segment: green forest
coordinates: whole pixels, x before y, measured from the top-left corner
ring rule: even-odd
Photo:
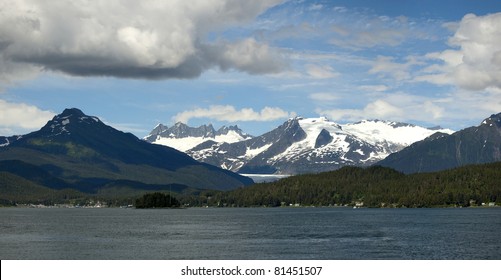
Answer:
[[[170,208],[179,207],[180,205],[179,201],[174,197],[170,195],[159,192],[149,193],[145,194],[139,198],[135,202],[135,208]]]
[[[353,167],[345,167],[335,171],[316,174],[308,174],[290,177],[275,182],[256,184],[252,186],[227,192],[206,192],[197,197],[183,197],[182,202],[197,206],[203,205],[216,206],[243,207],[264,206],[268,207],[289,206],[348,206],[381,207],[458,207],[479,206],[492,204],[501,205],[501,162],[487,164],[466,166],[440,172],[413,174],[407,175],[386,167],[376,166],[367,168]]]
[[[86,193],[72,189],[54,189],[39,185],[6,172],[0,172],[0,205],[11,206],[27,203],[50,205],[65,203],[72,205],[90,205],[98,200],[106,206],[115,207],[132,204],[138,208],[159,207],[176,207],[182,205],[188,207],[269,207],[292,206],[352,206],[375,207],[459,207],[501,205],[501,162],[481,165],[471,165],[439,172],[410,174],[406,175],[387,167],[375,166],[366,168],[356,167],[345,167],[335,171],[316,174],[307,174],[289,177],[275,182],[257,184],[229,191],[199,190],[188,191],[172,187],[170,190],[135,190],[125,186],[108,188],[91,193]]]

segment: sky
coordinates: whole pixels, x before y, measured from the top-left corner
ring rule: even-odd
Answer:
[[[73,0],[46,1],[34,0],[0,0],[0,136],[23,134],[40,129],[46,122],[66,108],[76,107],[118,129],[144,137],[159,123],[170,126],[179,121],[195,126],[212,123],[216,129],[223,125],[237,125],[251,135],[260,135],[278,126],[291,117],[325,117],[341,124],[368,119],[376,119],[403,122],[429,127],[438,125],[456,130],[479,124],[484,118],[501,111],[501,0],[390,0],[382,1],[360,0],[319,1],[273,0],[236,1],[228,0],[115,1]]]

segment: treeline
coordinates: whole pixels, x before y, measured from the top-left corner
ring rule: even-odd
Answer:
[[[145,194],[139,198],[135,202],[135,208],[168,208],[179,207],[180,205],[179,201],[174,197],[168,194],[158,192],[153,193],[149,193]]]
[[[198,198],[188,197],[182,198],[192,205],[227,206],[241,207],[258,206],[270,206],[270,207],[295,205],[310,206],[338,206],[362,204],[367,207],[429,207],[474,206],[493,202],[501,205],[501,162],[488,164],[467,166],[439,172],[405,175],[392,169],[378,166],[366,168],[354,167],[345,167],[336,171],[317,174],[309,174],[290,177],[275,182],[258,184],[249,187],[227,192],[213,192],[205,193]]]
[[[0,171],[0,206],[14,206],[18,204],[39,204],[48,205],[61,204],[84,196],[84,194],[74,189],[53,189],[46,187],[40,185],[13,174],[6,172]]]
[[[487,164],[466,166],[440,172],[405,175],[390,168],[375,166],[367,168],[353,167],[345,167],[335,171],[316,174],[308,174],[290,177],[275,182],[258,184],[226,192],[210,190],[188,193],[177,193],[175,197],[159,192],[145,194],[148,190],[142,190],[142,193],[128,192],[123,188],[109,189],[108,191],[89,194],[70,189],[55,190],[38,185],[17,176],[4,172],[0,172],[0,205],[11,206],[22,203],[53,205],[57,203],[67,203],[83,206],[98,201],[112,207],[134,204],[137,208],[190,206],[235,207],[267,206],[272,207],[295,205],[308,206],[340,206],[362,204],[366,207],[429,207],[476,206],[493,203],[501,206],[501,162]]]

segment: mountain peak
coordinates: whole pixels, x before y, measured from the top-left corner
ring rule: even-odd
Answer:
[[[55,116],[43,127],[40,131],[44,133],[47,137],[61,135],[70,135],[72,131],[78,130],[82,125],[90,125],[102,122],[98,118],[93,116],[89,116],[83,113],[80,109],[74,108],[69,109],[65,109],[62,113]]]
[[[243,132],[237,125],[232,125],[228,126],[223,126],[219,129],[216,132],[216,136],[227,135],[231,132],[233,132],[240,136],[244,139],[250,137],[247,133]]]
[[[75,108],[68,108],[70,109],[66,109],[60,114],[55,116],[52,120],[52,121],[56,121],[67,120],[66,123],[70,122],[70,120],[73,120],[79,122],[84,122],[88,123],[97,122],[101,122],[98,118],[93,116],[89,116],[84,113],[79,109]]]
[[[60,114],[58,115],[61,117],[68,117],[72,116],[81,117],[86,116],[80,109],[76,108],[67,108]]]
[[[160,134],[166,130],[168,129],[168,127],[160,123],[159,124],[158,123],[156,127],[155,125],[155,128],[151,131],[150,135],[156,135]]]
[[[428,172],[454,168],[468,164],[478,164],[492,162],[501,160],[500,148],[501,144],[501,112],[484,119],[480,125],[466,128],[450,135],[436,133],[427,138],[422,141],[417,142],[398,152],[390,155],[386,158],[378,163],[383,166],[390,167],[405,173]]]
[[[158,187],[171,184],[197,188],[218,189],[222,190],[239,187],[252,183],[250,179],[196,161],[185,154],[170,148],[151,144],[141,140],[132,134],[123,132],[105,124],[95,117],[88,116],[78,109],[66,109],[47,123],[42,129],[28,134],[12,143],[12,139],[0,139],[0,144],[8,144],[8,148],[0,148],[0,159],[12,159],[21,161],[33,166],[34,171],[43,170],[43,175],[29,174],[30,181],[34,176],[43,180],[54,177],[63,182],[62,186],[66,188],[75,188],[81,191],[88,191],[95,194],[98,189],[105,188],[111,184],[120,183],[112,191],[118,193],[123,187],[137,189],[147,186],[149,190],[158,190]],[[22,170],[22,174],[28,174],[31,170]],[[40,186],[52,187],[44,183]],[[22,169],[28,169],[22,165]]]
[[[497,113],[499,114],[494,114],[487,118],[482,121],[481,126],[483,126],[496,127],[501,128],[501,113]]]
[[[153,129],[149,135],[143,138],[147,142],[169,146],[182,151],[186,151],[207,141],[213,141],[219,143],[225,142],[230,143],[236,142],[251,138],[251,136],[244,132],[236,125],[230,126],[224,126],[216,131],[211,123],[197,127],[191,127],[183,123],[179,122],[170,127],[158,125]]]

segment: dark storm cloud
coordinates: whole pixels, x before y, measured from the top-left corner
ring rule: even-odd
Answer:
[[[180,78],[195,78],[208,69],[216,67],[223,70],[234,69],[252,74],[276,73],[283,70],[286,65],[278,50],[264,43],[251,38],[243,38],[213,42],[204,42],[209,33],[222,31],[229,26],[235,26],[249,22],[267,9],[281,2],[276,0],[246,1],[217,0],[211,1],[136,1],[100,2],[84,0],[72,1],[3,0],[0,4],[0,79],[9,80],[8,74],[24,68],[49,70],[79,76],[110,76],[124,78],[157,79]]]

